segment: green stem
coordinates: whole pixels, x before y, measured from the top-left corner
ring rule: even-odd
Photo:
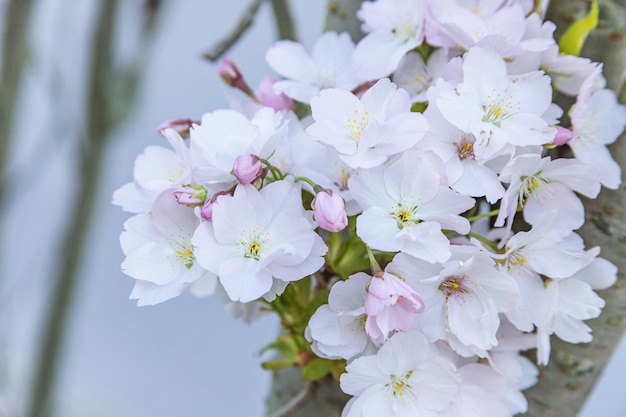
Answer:
[[[312,187],[315,192],[318,192],[316,188],[320,188],[318,185],[308,178],[304,177],[295,177],[294,180],[296,182],[304,182],[308,184]]]
[[[499,250],[496,243],[488,239],[487,238],[473,232],[469,232],[466,236],[472,237],[478,240],[483,243],[496,252],[500,251]]]
[[[480,219],[484,218],[491,217],[495,216],[499,214],[499,209],[496,209],[489,212],[473,216],[469,217],[468,220],[469,222],[473,222]]]
[[[378,276],[382,274],[383,273],[382,269],[379,264],[374,255],[373,251],[366,244],[366,248],[371,267],[372,276]]]

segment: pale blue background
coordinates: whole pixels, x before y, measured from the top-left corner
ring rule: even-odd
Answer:
[[[269,374],[260,369],[259,349],[276,335],[277,321],[269,317],[249,326],[230,317],[216,299],[199,299],[186,295],[154,307],[138,308],[127,298],[134,281],[120,272],[119,265],[123,258],[117,238],[128,215],[110,204],[112,191],[131,179],[133,159],[145,146],[165,143],[153,130],[163,120],[180,116],[199,118],[203,113],[227,106],[223,87],[212,65],[200,55],[229,30],[240,13],[247,5],[247,0],[181,0],[168,2],[157,31],[156,41],[132,116],[115,133],[104,165],[108,168],[101,185],[96,213],[75,305],[58,390],[59,417],[137,417],[264,416],[264,397],[269,387]],[[0,289],[0,409],[21,403],[36,344],[36,331],[44,307],[58,236],[66,221],[66,200],[72,191],[76,174],[72,166],[72,154],[82,114],[85,85],[85,65],[95,4],[94,0],[41,0],[37,6],[31,33],[32,58],[24,84],[10,168],[15,185],[6,217],[1,220],[3,252],[0,268],[4,281]],[[626,376],[626,343],[622,342],[582,417],[626,417]],[[253,86],[270,71],[263,59],[264,51],[275,40],[271,14],[267,3],[262,8],[254,26],[230,54]],[[292,0],[301,40],[309,47],[322,28],[325,1]],[[123,4],[118,39],[127,58],[135,49],[125,41],[132,36],[142,0],[125,0]]]

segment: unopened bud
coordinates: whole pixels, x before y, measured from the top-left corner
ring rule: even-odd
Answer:
[[[255,93],[258,100],[262,105],[272,108],[277,111],[291,109],[293,105],[293,101],[283,93],[278,94],[275,92],[273,86],[278,80],[270,76],[265,76],[259,84],[258,90]]]
[[[235,160],[232,173],[237,179],[240,184],[250,184],[259,179],[262,178],[265,172],[258,156],[250,154],[238,156]]]
[[[223,81],[228,85],[236,88],[242,91],[248,95],[253,96],[252,91],[244,79],[243,76],[235,65],[232,61],[228,56],[224,56],[218,67],[218,72]]]
[[[567,143],[571,140],[573,136],[573,132],[569,129],[560,126],[556,126],[557,132],[555,137],[553,141],[553,145],[558,146],[559,146],[563,145]]]
[[[203,186],[199,185],[191,184],[187,184],[180,187],[173,193],[178,203],[190,207],[196,207],[204,204],[207,194],[207,190]]]
[[[192,120],[188,118],[177,118],[166,121],[157,127],[157,132],[162,136],[164,136],[163,131],[170,128],[175,130],[183,139],[189,137],[191,127],[195,124],[200,124],[200,122]]]
[[[345,210],[346,206],[345,200],[338,194],[329,189],[325,189],[317,193],[311,204],[314,211],[314,216],[315,220],[322,229],[332,232],[336,232],[345,228],[348,223],[347,215]]]

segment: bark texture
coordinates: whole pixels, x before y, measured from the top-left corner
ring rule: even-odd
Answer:
[[[528,417],[572,417],[578,414],[604,367],[621,338],[626,326],[626,188],[623,171],[622,186],[617,190],[603,190],[597,199],[584,201],[586,209],[586,224],[580,231],[588,247],[602,246],[602,256],[617,265],[619,269],[618,281],[612,288],[598,293],[606,300],[606,306],[598,319],[586,321],[593,328],[594,340],[591,344],[572,345],[553,337],[550,364],[541,370],[539,383],[525,393],[529,401]],[[604,64],[604,73],[608,81],[608,87],[616,91],[621,102],[626,103],[626,0],[600,0],[600,24],[589,36],[581,54]],[[306,392],[304,383],[298,378],[298,370],[292,368],[274,374],[271,393],[268,401],[269,415],[273,417],[298,417],[339,416],[348,397],[340,391],[337,384],[329,379],[322,381],[313,394]],[[349,31],[355,40],[362,38],[357,20],[352,18],[362,0],[330,0],[326,24],[328,30]],[[557,24],[557,39],[571,23],[587,13],[590,0],[551,0],[547,18]],[[626,167],[626,135],[623,134],[617,142],[610,147],[614,157],[622,167]],[[276,410],[303,392],[299,399],[281,413],[276,414]]]

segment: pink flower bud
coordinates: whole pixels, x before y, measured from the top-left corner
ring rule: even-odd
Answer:
[[[215,195],[213,198],[209,199],[206,203],[202,208],[200,212],[202,218],[208,221],[212,221],[212,213],[213,205],[215,202]]]
[[[243,76],[235,65],[232,61],[228,56],[224,56],[218,67],[218,72],[223,81],[228,85],[236,88],[242,91],[248,95],[252,95],[252,91],[244,79]]]
[[[421,296],[402,279],[392,274],[382,273],[373,277],[368,285],[364,308],[367,318],[365,325],[366,333],[374,339],[387,339],[392,331],[409,331],[416,315],[424,311],[425,306]]]
[[[273,87],[277,80],[270,76],[266,76],[261,81],[255,94],[260,103],[265,106],[270,107],[277,111],[291,109],[293,105],[293,102],[290,98],[283,94],[276,94]]]
[[[346,206],[345,200],[338,194],[333,193],[330,189],[319,191],[311,204],[313,208],[315,220],[322,229],[332,232],[336,232],[345,228],[348,223],[347,215],[345,210]]]
[[[190,207],[195,207],[204,204],[207,194],[207,192],[205,188],[199,185],[188,184],[178,188],[174,193],[174,195],[178,203]]]
[[[163,137],[163,131],[169,128],[174,129],[181,137],[185,138],[189,137],[189,133],[191,128],[194,124],[200,124],[200,122],[192,120],[188,118],[176,118],[164,122],[157,127],[157,132]]]
[[[572,131],[561,126],[556,126],[557,132],[553,142],[554,145],[559,146],[563,145],[567,143],[571,140],[573,136],[573,132]]]
[[[262,165],[258,156],[250,154],[238,156],[235,160],[232,173],[237,179],[240,184],[250,184],[258,179],[263,177],[264,173]]]

